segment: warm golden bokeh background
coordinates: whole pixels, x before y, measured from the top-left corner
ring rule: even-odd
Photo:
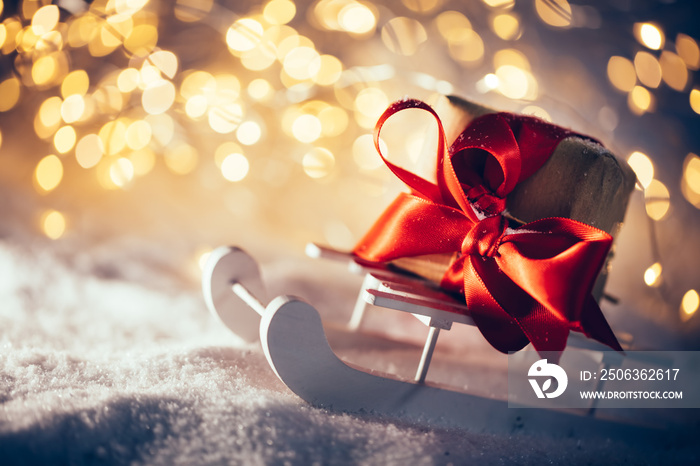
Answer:
[[[128,0],[0,1],[0,156],[1,236],[10,241],[53,241],[57,249],[117,247],[124,241],[142,241],[167,252],[171,265],[195,283],[199,260],[220,243],[239,243],[263,258],[279,254],[300,255],[307,240],[349,249],[400,188],[373,150],[371,134],[376,119],[391,101],[408,96],[430,101],[438,95],[454,93],[492,107],[535,115],[595,136],[630,164],[640,178],[619,243],[608,290],[622,301],[610,311],[612,325],[637,334],[658,334],[659,326],[684,347],[698,347],[700,229],[700,100],[697,8],[692,1],[600,1],[577,4],[563,0],[422,0],[382,1],[334,0],[300,1]],[[429,128],[386,140],[389,152],[419,154]]]

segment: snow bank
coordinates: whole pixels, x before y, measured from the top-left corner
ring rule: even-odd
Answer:
[[[114,247],[77,254],[62,253],[44,243],[18,246],[11,241],[0,241],[0,456],[2,464],[309,464],[579,464],[680,463],[697,461],[697,449],[691,447],[634,447],[618,442],[592,442],[576,439],[558,441],[548,438],[475,433],[456,429],[436,429],[373,416],[355,416],[313,408],[298,399],[274,376],[258,346],[242,344],[209,315],[195,285],[184,285],[177,273],[169,269],[157,249],[126,243]],[[266,265],[273,292],[285,287],[313,299],[335,319],[343,318],[332,310],[351,307],[356,281],[332,272],[325,274],[325,291],[314,291],[311,270],[282,261]],[[368,348],[379,365],[392,365],[378,348]]]

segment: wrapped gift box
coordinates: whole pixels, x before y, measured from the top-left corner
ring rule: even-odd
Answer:
[[[637,179],[628,164],[620,160],[604,147],[598,143],[571,135],[561,141],[545,164],[530,177],[518,184],[508,196],[506,202],[509,219],[516,225],[551,217],[565,217],[591,225],[615,236],[621,227],[630,195]],[[432,105],[442,121],[449,146],[472,120],[495,110],[452,96],[444,96]],[[422,276],[439,284],[454,255],[437,254],[428,256],[407,257],[394,260],[392,264]],[[419,175],[428,180],[435,182],[435,142],[431,141],[426,147]],[[594,287],[593,294],[597,301],[601,298],[613,253],[612,249]]]

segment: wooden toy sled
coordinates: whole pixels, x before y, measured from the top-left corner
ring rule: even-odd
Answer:
[[[315,406],[352,413],[368,413],[444,427],[459,427],[480,432],[525,432],[565,437],[625,438],[643,442],[658,438],[659,430],[626,422],[615,422],[599,416],[594,400],[585,413],[548,409],[509,408],[507,401],[478,396],[425,381],[440,330],[450,330],[453,323],[472,325],[467,307],[418,278],[386,268],[378,268],[357,260],[350,254],[311,244],[307,248],[307,256],[345,261],[354,272],[366,274],[348,329],[358,330],[368,304],[411,313],[428,327],[428,334],[414,380],[402,380],[397,377],[346,364],[331,349],[318,312],[312,305],[300,298],[289,296],[277,296],[265,306],[265,290],[257,263],[244,251],[235,247],[220,247],[211,253],[203,271],[203,292],[208,308],[235,334],[249,342],[259,339],[270,366],[283,383],[298,396]],[[569,345],[601,352],[606,347],[596,342],[571,334]],[[604,368],[615,363],[614,358],[603,358],[601,363]]]

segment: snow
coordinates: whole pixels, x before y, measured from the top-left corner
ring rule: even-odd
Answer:
[[[689,445],[642,448],[619,441],[556,440],[543,436],[476,433],[458,429],[440,429],[372,415],[353,415],[315,408],[298,399],[273,375],[258,344],[243,344],[208,314],[196,285],[183,286],[183,280],[165,266],[161,248],[125,241],[85,253],[62,250],[45,241],[18,241],[10,236],[0,241],[0,454],[3,464],[342,464],[588,464],[665,464],[697,461],[697,449]],[[342,319],[332,309],[351,306],[357,280],[344,277],[345,271],[330,268],[324,276],[337,287],[315,292],[314,265],[283,257],[262,266],[271,289],[289,288],[313,301],[333,319]],[[402,365],[385,343],[353,351],[370,355],[364,359],[388,369]],[[377,313],[374,322],[390,319],[389,314]]]

